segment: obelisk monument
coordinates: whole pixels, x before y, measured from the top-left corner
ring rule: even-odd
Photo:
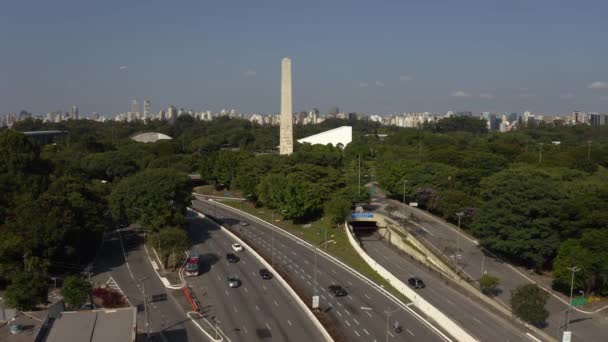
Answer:
[[[293,137],[292,94],[291,71],[291,60],[287,57],[282,59],[281,80],[281,102],[280,125],[280,155],[289,155],[293,153]]]

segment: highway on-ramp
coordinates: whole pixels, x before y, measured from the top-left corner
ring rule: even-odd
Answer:
[[[510,342],[532,340],[513,323],[507,321],[501,314],[487,307],[479,299],[464,293],[462,289],[446,284],[450,280],[442,279],[439,274],[402,253],[394,247],[387,245],[387,241],[381,238],[377,232],[372,233],[369,229],[357,234],[365,251],[375,260],[390,272],[405,283],[412,277],[419,277],[425,282],[426,288],[416,290],[418,294],[429,302],[457,323],[480,341],[499,341]]]
[[[212,325],[217,326],[225,336],[232,341],[300,341],[304,342],[323,341],[323,335],[301,307],[276,278],[264,280],[259,274],[259,270],[265,267],[245,248],[243,252],[234,253],[241,259],[235,263],[227,263],[226,254],[233,252],[231,248],[232,241],[226,233],[219,229],[216,223],[193,214],[188,214],[188,230],[194,244],[190,250],[190,255],[199,255],[201,259],[201,275],[186,278],[189,286],[195,293],[201,304],[203,315]],[[236,274],[243,284],[237,288],[229,288],[227,277]]]
[[[389,341],[439,341],[452,340],[447,333],[442,331],[426,320],[422,316],[410,303],[406,304],[387,294],[370,281],[321,252],[315,253],[314,249],[301,240],[274,227],[266,222],[238,212],[226,206],[205,200],[194,200],[192,204],[194,209],[209,214],[226,225],[233,225],[238,222],[245,220],[252,224],[242,231],[244,239],[266,257],[271,256],[274,245],[275,264],[288,278],[295,290],[311,300],[314,292],[320,296],[321,317],[334,335],[337,341],[384,341],[388,335]],[[332,284],[342,285],[348,292],[348,296],[335,298],[327,289]],[[386,328],[392,325],[397,321],[403,328],[401,334]],[[387,309],[390,313],[387,319]]]

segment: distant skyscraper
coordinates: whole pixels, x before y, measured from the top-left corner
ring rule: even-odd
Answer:
[[[281,103],[280,126],[280,155],[289,155],[293,153],[293,126],[292,95],[291,72],[291,60],[288,58],[283,58],[282,62],[281,83]]]
[[[176,119],[177,117],[178,112],[176,108],[177,107],[171,106],[168,109],[167,114],[166,116],[167,120],[172,121]]]
[[[150,114],[151,116],[151,111],[150,102],[149,100],[144,100],[143,107],[143,119],[151,119]]]
[[[71,110],[70,117],[75,120],[78,120],[79,118],[79,111],[77,106],[75,105],[73,105]]]
[[[138,110],[138,102],[135,98],[132,102],[131,107],[131,111],[132,117],[133,119],[137,118]]]

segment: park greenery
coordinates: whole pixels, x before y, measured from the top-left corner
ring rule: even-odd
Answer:
[[[535,284],[525,284],[527,285],[522,285],[512,291],[510,302],[513,313],[526,322],[538,327],[542,327],[546,323],[546,319],[549,317],[549,313],[546,309],[545,306],[550,294]]]
[[[608,221],[608,129],[604,127],[545,125],[533,125],[508,133],[487,132],[484,120],[464,117],[449,118],[417,128],[382,127],[370,121],[329,119],[318,125],[294,126],[294,136],[299,138],[344,125],[353,125],[353,142],[344,148],[329,146],[298,144],[292,156],[277,156],[278,128],[258,125],[242,119],[220,118],[209,122],[198,121],[185,114],[172,122],[96,122],[84,120],[49,123],[28,119],[0,133],[0,274],[11,284],[37,280],[47,281],[54,275],[64,277],[91,261],[104,233],[119,223],[140,222],[153,242],[167,238],[168,245],[183,248],[186,244],[177,232],[184,223],[185,211],[190,201],[191,182],[186,174],[199,173],[203,182],[228,191],[237,190],[252,203],[268,208],[297,223],[307,223],[325,217],[336,225],[358,204],[370,201],[365,183],[375,182],[393,199],[418,202],[420,207],[451,222],[457,222],[460,212],[462,228],[477,238],[484,247],[510,261],[539,271],[553,273],[555,289],[569,290],[569,266],[584,269],[575,275],[575,287],[588,293],[608,295],[608,270],[605,265]],[[40,144],[20,133],[33,130],[65,130],[67,135],[56,137],[53,144]],[[134,134],[151,131],[167,134],[174,139],[145,144],[130,139]],[[161,257],[167,265],[170,255],[161,241]],[[28,278],[23,276],[24,270],[30,270]]]
[[[65,278],[63,284],[62,288],[61,293],[67,306],[73,309],[78,309],[83,306],[86,302],[92,298],[92,287],[90,283],[86,280],[78,276],[74,275],[70,275]]]

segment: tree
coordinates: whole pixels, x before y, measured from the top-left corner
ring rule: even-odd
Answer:
[[[22,311],[32,310],[36,308],[36,306],[47,301],[48,293],[48,286],[46,280],[37,277],[30,273],[19,272],[9,278],[11,284],[6,288],[5,298],[8,305]]]
[[[513,260],[535,268],[546,267],[555,255],[559,246],[560,232],[563,229],[559,217],[564,204],[565,195],[560,191],[560,179],[548,173],[531,167],[521,167],[502,171],[484,179],[481,184],[481,205],[472,226],[473,233],[481,239],[481,244],[492,251]]]
[[[596,293],[602,295],[608,294],[608,230],[600,229],[586,231],[579,239],[569,239],[561,244],[553,265],[553,287],[566,293],[570,292],[571,278],[571,267],[578,267],[579,271],[574,275],[574,288],[584,289],[586,293]]]
[[[514,314],[523,320],[538,327],[542,327],[549,315],[549,312],[545,309],[545,305],[549,297],[549,293],[548,293],[535,284],[528,284],[526,285],[522,285],[511,291],[511,307]]]
[[[190,247],[190,241],[186,233],[183,229],[175,227],[171,227],[167,228],[164,228],[150,236],[150,242],[153,247],[158,248],[161,260],[166,267],[175,267],[179,262],[177,255],[181,255],[186,250]]]
[[[488,274],[484,274],[480,279],[479,282],[482,293],[489,295],[494,295],[500,282],[498,278],[494,276]]]
[[[326,202],[324,211],[327,216],[332,224],[338,224],[343,223],[350,211],[352,203],[345,198],[333,196],[327,203]]]
[[[91,285],[88,281],[77,276],[69,276],[64,279],[62,290],[61,288],[61,293],[65,301],[71,308],[76,309],[80,308],[86,301],[90,298],[92,289]]]
[[[185,175],[171,169],[148,169],[123,179],[115,186],[109,198],[110,208],[114,219],[124,219],[130,222],[138,222],[155,230],[168,226],[181,224],[184,220],[185,211],[191,200],[190,179]]]

